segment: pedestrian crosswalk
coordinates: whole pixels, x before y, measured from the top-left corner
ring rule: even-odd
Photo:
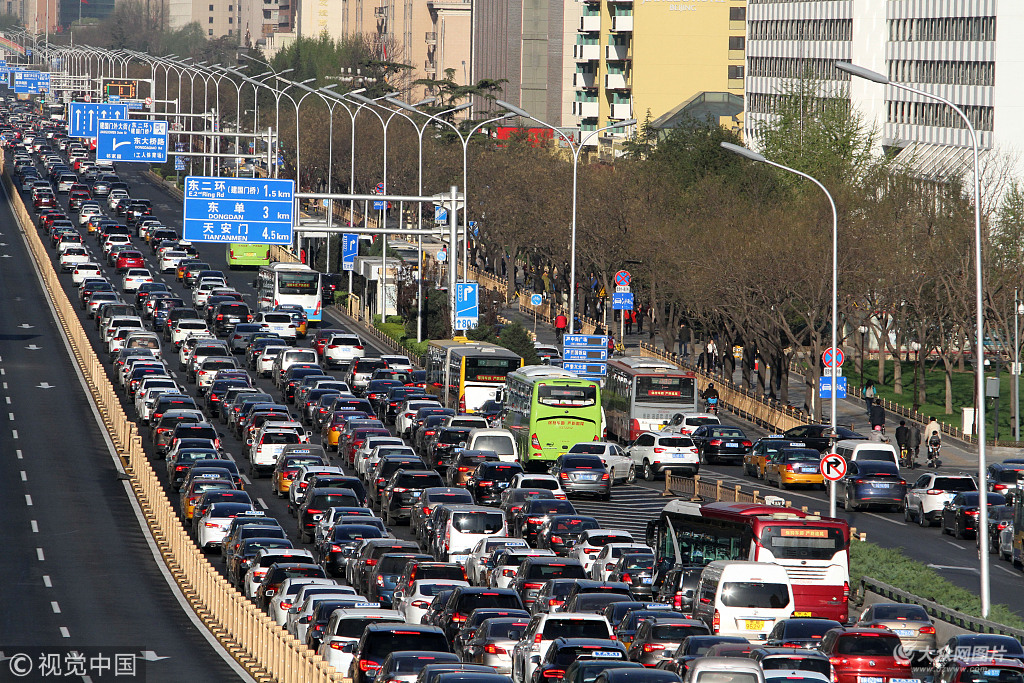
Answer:
[[[628,530],[638,542],[643,542],[645,538],[647,522],[658,517],[664,506],[674,498],[670,496],[662,496],[660,491],[635,485],[614,486],[611,501],[600,501],[583,498],[575,498],[571,501],[579,514],[592,516],[597,519],[603,528]]]

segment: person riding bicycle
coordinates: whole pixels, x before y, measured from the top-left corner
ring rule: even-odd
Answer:
[[[906,420],[900,420],[899,426],[895,431],[895,439],[899,448],[902,464],[907,467],[910,463],[911,455],[911,444],[910,446],[911,436],[910,430],[906,425]]]
[[[719,393],[713,383],[709,383],[704,392],[702,392],[701,396],[708,408],[717,407],[719,399]]]
[[[881,431],[884,432],[885,420],[885,410],[881,403],[881,399],[876,399],[871,408],[870,417],[870,423],[872,428],[881,427]]]

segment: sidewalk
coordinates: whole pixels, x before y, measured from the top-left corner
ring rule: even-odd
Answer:
[[[943,441],[942,454],[943,470],[970,471],[977,469],[978,459],[977,447],[947,437]],[[871,430],[863,400],[858,398],[840,399],[837,408],[837,423],[867,435]],[[646,331],[625,336],[623,341],[627,355],[641,354],[639,347],[641,341],[664,348],[658,335],[651,339]],[[803,376],[795,373],[789,373],[789,389],[790,405],[803,406],[807,388]],[[501,311],[501,316],[520,323],[529,330],[534,331],[534,317],[510,306]],[[1024,455],[1019,449],[989,446],[986,450],[988,462],[999,462],[1007,458]],[[556,345],[556,333],[551,325],[539,320],[536,326],[537,342],[545,344]],[[887,413],[887,433],[891,438],[901,418],[893,413]],[[923,463],[926,449],[922,446],[919,461]],[[829,403],[825,401],[825,415],[828,415]],[[738,372],[734,380],[740,380]],[[922,431],[924,426],[919,424]]]

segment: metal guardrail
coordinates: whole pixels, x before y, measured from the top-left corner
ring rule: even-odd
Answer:
[[[257,680],[285,683],[337,683],[346,679],[343,675],[285,631],[228,583],[199,550],[184,529],[145,453],[137,425],[128,417],[71,303],[65,294],[29,214],[5,169],[2,178],[20,227],[43,279],[47,295],[51,301],[101,417],[120,458],[151,532],[166,565],[196,614],[233,657]],[[4,161],[0,150],[0,167]]]
[[[757,489],[752,492],[742,491],[741,486],[737,485],[730,487],[724,486],[722,480],[704,481],[700,475],[686,477],[668,474],[665,478],[664,496],[680,495],[684,497],[688,496],[693,500],[720,502],[740,502],[764,504],[766,500]],[[786,501],[785,507],[790,507],[790,502]]]
[[[870,591],[894,601],[904,603],[913,603],[921,606],[928,612],[930,616],[963,629],[977,633],[988,633],[1008,635],[1024,641],[1024,630],[1014,628],[947,608],[938,603],[902,590],[891,585],[868,577],[862,577],[860,582],[861,592]]]

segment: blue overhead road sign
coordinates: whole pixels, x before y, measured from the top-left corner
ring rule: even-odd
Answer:
[[[11,86],[17,94],[49,92],[50,84],[50,74],[38,71],[24,70],[12,71],[13,75]]]
[[[358,234],[343,233],[343,249],[342,253],[343,271],[350,271],[354,270],[354,263],[355,259],[358,254]]]
[[[294,180],[203,177],[190,176],[185,178],[183,231],[185,239],[195,242],[225,242],[267,244],[290,244],[292,240]]]
[[[455,322],[455,329],[464,330],[475,328],[479,320],[478,297],[478,283],[462,282],[464,283],[456,283]]]
[[[99,119],[128,119],[128,105],[120,104],[72,102],[69,109],[69,137],[83,137],[92,138],[97,136],[98,123]]]
[[[100,119],[98,123],[96,160],[162,163],[167,162],[168,126],[166,121],[118,119]]]

